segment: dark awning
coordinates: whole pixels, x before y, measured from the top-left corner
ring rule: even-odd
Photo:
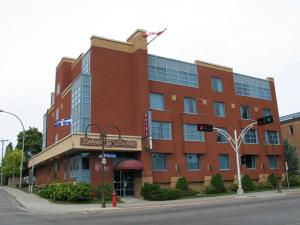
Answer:
[[[140,161],[131,159],[132,160],[125,160],[121,162],[116,165],[115,164],[114,170],[143,170],[144,168],[143,164]]]

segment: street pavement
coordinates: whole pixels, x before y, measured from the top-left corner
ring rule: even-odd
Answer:
[[[207,225],[234,225],[238,224],[247,225],[300,225],[300,190],[291,190],[281,194],[274,192],[267,192],[253,193],[242,196],[229,196],[204,198],[162,202],[150,202],[141,200],[131,199],[115,208],[109,207],[103,210],[98,206],[97,210],[82,210],[85,209],[92,209],[92,207],[85,205],[81,205],[81,210],[71,205],[61,205],[50,203],[60,208],[61,206],[65,208],[74,209],[74,211],[69,210],[59,211],[46,211],[50,208],[45,203],[39,207],[45,210],[36,210],[25,208],[3,190],[0,189],[0,225],[48,225],[52,224],[73,225],[84,225],[101,224],[115,225],[119,224],[123,225],[153,224],[192,225],[196,224]],[[19,196],[15,196],[18,200],[22,194],[26,196],[26,193],[19,192]],[[26,205],[39,204],[35,200],[31,200],[31,203]],[[28,195],[33,199],[38,196]]]

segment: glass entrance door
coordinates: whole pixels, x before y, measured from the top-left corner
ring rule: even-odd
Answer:
[[[120,196],[124,197],[126,196],[130,196],[134,195],[134,173],[136,172],[132,171],[121,170],[119,171],[115,171],[114,174],[114,190],[115,190],[117,195]]]

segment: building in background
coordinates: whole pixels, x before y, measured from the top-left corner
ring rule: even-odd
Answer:
[[[225,130],[232,135],[234,130],[240,131],[259,117],[273,114],[275,123],[262,126],[254,126],[246,135],[240,149],[243,159],[242,174],[249,174],[253,179],[264,182],[269,174],[275,171],[281,176],[284,169],[284,156],[279,134],[280,126],[274,82],[272,78],[260,79],[236,73],[231,68],[197,60],[191,63],[150,54],[147,49],[147,43],[142,30],[137,30],[124,42],[93,36],[89,50],[77,58],[63,58],[56,68],[55,91],[51,96],[51,105],[44,116],[43,151],[29,161],[29,167],[34,166],[38,184],[44,184],[55,181],[66,182],[79,181],[88,182],[94,185],[111,182],[119,195],[138,195],[143,184],[147,182],[174,187],[178,178],[185,176],[192,187],[199,188],[208,182],[213,174],[221,173],[225,181],[232,182],[236,177],[236,167],[235,154],[225,137],[215,132],[205,133],[197,131],[197,123],[208,123]],[[107,141],[104,145],[107,161],[103,170],[101,148],[103,143],[99,136],[99,129],[93,125],[88,128],[88,124],[98,124],[103,131],[107,126]],[[152,134],[153,146],[149,145],[148,134]],[[68,125],[69,117],[72,122],[70,126],[61,126]],[[119,131],[113,125],[120,129],[121,139],[119,139]],[[86,127],[89,135],[85,136]]]
[[[289,143],[295,146],[298,154],[298,158],[300,159],[300,112],[299,112],[297,113],[296,113],[280,117],[280,122],[282,138],[282,142],[285,142],[283,141],[288,140]]]

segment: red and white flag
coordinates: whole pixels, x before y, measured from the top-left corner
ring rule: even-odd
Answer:
[[[144,32],[140,35],[142,35],[142,37],[147,38],[149,36],[155,35],[158,36],[162,34],[166,29],[162,30],[164,31],[154,32]]]

